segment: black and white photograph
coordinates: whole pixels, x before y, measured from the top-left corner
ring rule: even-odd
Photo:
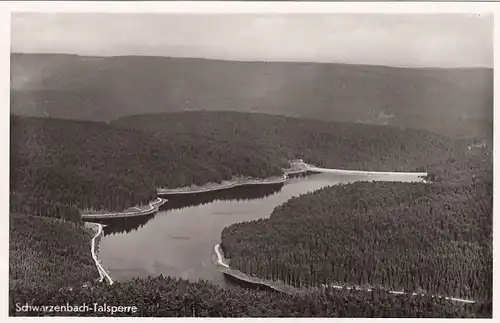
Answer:
[[[358,7],[357,12],[191,12],[119,11],[12,11],[10,15],[9,135],[8,168],[8,255],[8,316],[128,317],[381,318],[493,318],[493,196],[494,14],[490,12],[370,12]]]

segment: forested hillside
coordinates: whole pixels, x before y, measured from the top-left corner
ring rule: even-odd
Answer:
[[[70,218],[65,209],[75,205],[78,209],[123,210],[134,205],[146,203],[156,197],[156,188],[161,187],[176,187],[229,179],[234,175],[244,175],[256,177],[264,177],[281,174],[281,167],[285,166],[273,151],[249,150],[233,145],[220,144],[209,138],[195,138],[185,135],[171,136],[165,141],[139,131],[113,127],[102,123],[74,121],[40,118],[27,118],[11,117],[11,174],[10,178],[11,210],[37,214],[53,214],[57,217]]]
[[[418,130],[405,130],[389,127],[355,124],[332,123],[258,114],[189,112],[128,118],[109,124],[99,122],[75,121],[47,118],[11,117],[11,173],[10,178],[11,210],[74,220],[78,218],[78,210],[123,210],[131,206],[146,203],[154,198],[158,187],[172,188],[193,184],[199,185],[229,179],[233,176],[241,175],[261,178],[281,174],[289,159],[302,158],[309,163],[332,168],[376,170],[397,170],[408,171],[425,169],[427,165],[449,159],[464,149],[457,149],[453,140]]]
[[[280,280],[295,286],[312,286],[331,283],[381,287],[396,290],[402,289],[419,292],[486,301],[492,298],[492,161],[486,151],[472,153],[463,161],[454,160],[440,166],[440,170],[446,169],[440,182],[431,184],[417,183],[360,182],[327,188],[292,199],[275,209],[269,219],[234,224],[222,231],[222,246],[226,257],[231,258],[230,265],[246,273],[269,279]],[[471,168],[464,169],[464,164]]]
[[[9,232],[9,286],[11,290],[23,290],[52,289],[57,290],[63,287],[79,287],[98,278],[98,272],[90,251],[93,233],[76,224],[56,219],[13,213],[10,215]]]
[[[177,317],[181,316],[214,317],[430,317],[491,317],[491,304],[464,305],[429,297],[415,297],[404,295],[392,295],[380,290],[368,293],[362,291],[332,290],[304,295],[288,295],[241,288],[223,289],[206,281],[190,282],[185,280],[159,276],[133,280],[125,282],[116,282],[111,286],[97,283],[98,274],[90,254],[90,240],[93,234],[70,222],[18,214],[12,214],[10,226],[9,297],[9,315],[14,316],[58,315],[97,316],[110,314],[89,312],[62,312],[58,313],[28,312],[16,312],[16,304],[44,305],[87,304],[137,306],[138,312],[127,314],[133,316]]]
[[[195,111],[197,112],[168,113],[132,116],[116,120],[110,124],[151,132],[157,137],[169,138],[175,135],[188,135],[202,139],[207,137],[225,144],[234,143],[249,150],[260,151],[264,149],[272,151],[278,159],[284,157],[288,159],[301,158],[308,163],[329,168],[392,171],[412,171],[418,168],[424,168],[433,163],[438,163],[461,154],[466,150],[463,145],[446,137],[420,130],[410,129],[399,129],[395,127],[321,121],[308,119],[302,119],[253,113],[221,112]]]
[[[441,136],[421,131],[357,124],[347,124],[295,119],[261,114],[192,112],[129,118],[110,123],[11,116],[11,145],[10,206],[12,212],[10,230],[10,315],[29,315],[15,312],[15,303],[47,305],[108,303],[139,306],[138,316],[159,316],[356,317],[460,317],[491,316],[492,260],[491,203],[492,199],[491,152],[484,150],[468,150],[461,144]],[[279,279],[298,286],[335,282],[413,289],[479,299],[478,305],[464,305],[426,296],[393,295],[378,289],[373,292],[332,290],[294,296],[236,288],[222,289],[205,281],[193,282],[173,278],[153,277],[105,286],[87,282],[98,275],[90,256],[90,235],[79,224],[60,220],[79,221],[78,211],[86,208],[119,210],[154,199],[157,187],[173,187],[217,181],[236,175],[263,177],[280,174],[288,159],[297,157],[321,166],[353,169],[402,170],[429,169],[435,184],[356,183],[323,190],[296,198],[275,209],[270,219],[233,225],[222,232],[223,250],[231,258],[231,266],[256,275]],[[46,219],[32,214],[61,218]]]
[[[44,313],[28,312],[30,313],[15,312],[15,303],[24,304],[29,300],[31,305],[94,304],[98,299],[98,304],[134,306],[138,309],[136,313],[119,313],[112,316],[159,317],[358,317],[467,318],[491,316],[491,305],[461,305],[441,299],[426,297],[414,297],[406,295],[392,295],[382,291],[370,293],[359,291],[343,291],[333,290],[298,296],[256,291],[242,288],[224,289],[205,281],[191,282],[185,280],[159,276],[133,280],[108,286],[95,286],[91,288],[76,288],[71,291],[48,288],[11,288],[10,316],[36,316]],[[76,313],[45,313],[50,316],[109,316],[109,313],[90,312]]]
[[[181,58],[124,56],[120,57],[88,57],[54,54],[11,54],[11,111],[22,115],[102,121],[140,113],[152,113],[191,110],[258,112],[333,121],[342,121],[392,125],[422,129],[455,137],[491,137],[493,106],[493,70],[477,68],[451,69],[401,68],[341,64],[223,61]]]

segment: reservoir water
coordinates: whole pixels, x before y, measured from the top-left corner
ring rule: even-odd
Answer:
[[[154,215],[140,218],[130,218],[126,220],[112,220],[101,222],[107,225],[104,230],[105,234],[100,243],[99,256],[103,265],[110,273],[112,277],[118,281],[151,275],[159,275],[180,277],[191,280],[206,279],[222,286],[229,284],[222,274],[216,270],[214,246],[219,243],[223,228],[234,223],[269,217],[275,207],[296,196],[328,186],[357,181],[377,180],[394,181],[419,181],[418,176],[382,176],[344,175],[323,173],[294,178],[283,184],[241,187],[220,191],[173,197]]]

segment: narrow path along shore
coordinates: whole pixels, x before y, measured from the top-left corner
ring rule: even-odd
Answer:
[[[159,197],[148,204],[146,208],[141,210],[124,212],[120,212],[98,213],[85,213],[80,216],[84,221],[87,220],[103,219],[116,218],[122,218],[129,217],[142,216],[150,214],[156,212],[163,204],[167,202],[167,200]]]
[[[412,176],[425,177],[429,174],[425,172],[391,172],[371,171],[349,170],[321,168],[309,165],[308,164],[307,170],[312,172],[329,173],[356,175],[380,176],[390,176],[394,175],[403,176]]]
[[[103,267],[100,262],[97,255],[96,248],[96,240],[103,232],[103,225],[99,223],[91,223],[91,225],[93,225],[97,227],[96,233],[92,239],[91,242],[91,251],[92,257],[94,260],[99,273],[100,277],[99,281],[101,282],[105,279],[107,279],[110,285],[113,285],[113,281],[111,277]]]
[[[233,188],[242,186],[261,185],[268,185],[285,183],[288,179],[288,176],[285,174],[280,177],[276,177],[263,179],[241,179],[230,181],[225,181],[219,184],[214,184],[209,186],[193,187],[184,187],[172,189],[158,189],[157,194],[162,196],[175,195],[191,194],[204,193],[214,191],[225,190]]]
[[[153,202],[149,203],[146,209],[136,211],[128,212],[115,212],[111,213],[91,214],[82,214],[81,217],[84,221],[99,219],[119,218],[139,216],[146,215],[158,211],[159,207],[164,204],[168,200],[160,198],[156,198]],[[111,286],[113,284],[113,280],[111,277],[101,264],[96,251],[97,245],[96,241],[103,233],[103,225],[99,223],[87,222],[85,223],[89,224],[96,233],[91,241],[91,253],[97,268],[100,276],[99,281],[107,280]]]
[[[301,162],[292,163],[292,168],[285,170],[283,175],[264,179],[244,178],[212,185],[207,185],[199,187],[186,187],[171,189],[157,189],[158,195],[166,195],[191,194],[222,190],[228,189],[240,186],[281,184],[286,182],[290,179],[289,175],[311,172],[324,173],[330,173],[360,175],[395,175],[414,176],[415,179],[427,176],[427,173],[421,172],[387,172],[365,171],[357,171],[320,168]],[[168,199],[158,198],[143,208],[134,211],[99,213],[85,213],[81,215],[82,220],[87,221],[102,219],[124,218],[131,217],[148,215],[158,211],[159,207],[166,203]],[[103,225],[98,223],[93,223],[97,228],[97,232],[92,241],[92,256],[96,264],[100,277],[100,281],[106,280],[113,285],[113,280],[101,264],[97,256],[96,249],[96,239],[103,233]],[[216,245],[214,249],[217,255],[217,263],[227,270],[236,271],[230,268],[228,264],[224,263],[223,257],[220,250],[220,245]],[[273,286],[268,287],[273,288]]]
[[[217,263],[222,266],[228,268],[229,268],[229,265],[225,264],[223,261],[222,256],[220,250],[220,244],[216,244],[218,245],[215,245],[214,249],[216,253],[217,257]]]
[[[284,174],[280,177],[275,177],[264,179],[242,179],[224,182],[210,185],[185,187],[170,189],[163,188],[157,189],[157,194],[161,196],[176,195],[193,194],[224,190],[240,186],[255,185],[265,185],[285,183],[289,180],[289,175],[311,172],[320,173],[330,173],[346,175],[386,176],[411,176],[420,181],[427,182],[422,178],[427,176],[428,172],[391,172],[371,171],[351,170],[335,169],[321,168],[301,162],[299,163],[294,163],[292,169],[284,170]]]
[[[220,244],[216,244],[214,248],[217,258],[216,263],[224,268],[221,272],[243,281],[254,284],[263,285],[280,292],[291,293],[296,293],[301,291],[299,288],[292,286],[285,285],[284,283],[280,284],[277,282],[252,277],[238,270],[230,268],[230,266],[224,262],[221,249]],[[413,292],[411,296],[423,296],[427,295],[432,297],[441,298],[452,301],[471,304],[475,303],[477,301],[452,297],[445,297],[437,295],[433,295]],[[324,284],[320,285],[325,288],[343,289],[345,288],[349,290],[353,289],[360,291],[373,292],[373,289],[370,288],[354,287],[346,285],[338,285],[332,284],[328,286]],[[403,291],[398,291],[388,290],[388,293],[393,294],[410,294]]]

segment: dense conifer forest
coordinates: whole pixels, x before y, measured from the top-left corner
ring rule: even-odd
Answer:
[[[200,185],[229,179],[234,176],[248,176],[262,178],[281,174],[290,159],[301,158],[312,164],[331,168],[377,170],[422,170],[432,163],[437,163],[457,154],[454,142],[445,137],[416,130],[401,130],[397,128],[356,124],[330,123],[257,114],[205,112],[191,112],[137,117],[118,121],[112,124],[44,118],[11,117],[11,173],[10,177],[11,211],[78,220],[77,210],[101,210],[120,211],[154,199],[157,187],[172,188],[194,184]]]
[[[401,129],[396,127],[334,122],[326,122],[310,119],[302,119],[254,113],[195,111],[191,112],[156,114],[132,116],[116,120],[111,124],[147,131],[158,137],[168,138],[175,135],[187,135],[202,139],[207,137],[225,144],[233,143],[243,148],[257,152],[271,150],[279,158],[293,159],[300,158],[311,164],[330,168],[385,171],[413,171],[417,169],[425,169],[429,164],[441,162],[462,152],[464,143],[439,135],[416,129]]]
[[[137,306],[138,312],[125,315],[140,316],[165,316],[169,317],[190,316],[204,317],[213,316],[221,317],[336,316],[403,317],[472,317],[484,314],[492,310],[484,307],[458,305],[441,299],[425,297],[410,297],[402,295],[391,295],[379,290],[370,294],[353,291],[333,291],[318,292],[310,295],[294,296],[241,288],[223,289],[206,281],[190,282],[185,280],[159,276],[133,280],[111,285],[99,284],[96,280],[98,274],[90,254],[90,240],[93,234],[77,224],[49,218],[12,214],[11,218],[10,233],[10,282],[9,286],[10,298],[9,315],[14,316],[59,315],[98,316],[106,313],[68,313],[16,312],[16,304],[44,305],[87,304],[91,306],[95,303],[112,305]]]
[[[10,238],[10,315],[17,315],[14,303],[51,304],[94,302],[137,305],[140,311],[137,316],[259,316],[458,317],[491,316],[492,270],[492,155],[487,149],[467,150],[467,144],[422,131],[358,124],[330,123],[256,114],[191,112],[127,118],[110,123],[11,116]],[[328,290],[294,296],[239,288],[223,289],[205,281],[192,282],[168,277],[149,277],[107,286],[95,283],[98,274],[90,254],[90,240],[93,233],[83,228],[79,215],[82,210],[121,210],[153,200],[158,187],[174,187],[220,181],[235,176],[267,177],[281,174],[289,159],[300,158],[309,163],[330,168],[377,170],[426,170],[434,184],[412,183],[357,183],[327,188],[295,198],[276,208],[269,219],[235,224],[222,231],[222,246],[233,267],[257,276],[283,280],[295,286],[309,286],[336,282],[375,287],[375,292]],[[412,290],[479,300],[477,305],[464,305],[428,296],[392,295],[377,287]]]
[[[91,239],[94,233],[78,224],[69,221],[12,213],[10,217],[9,230],[9,285],[11,289],[48,289],[72,286],[76,287],[95,280],[98,275],[98,271],[90,253]]]
[[[125,282],[116,282],[111,286],[97,283],[98,274],[90,254],[90,240],[93,233],[83,229],[80,225],[49,218],[12,214],[10,227],[9,314],[13,316],[58,315],[99,316],[105,313],[56,313],[16,312],[16,304],[46,305],[107,303],[109,305],[137,306],[139,312],[126,314],[134,316],[164,316],[171,317],[188,316],[207,317],[211,316],[222,317],[403,317],[476,317],[491,316],[491,304],[464,305],[432,297],[414,297],[406,295],[393,295],[379,289],[369,294],[363,291],[329,290],[303,295],[290,295],[240,288],[224,289],[205,281],[191,282],[181,279],[159,276],[132,280]]]
[[[272,151],[251,151],[235,145],[219,144],[210,139],[193,138],[186,135],[172,136],[164,141],[144,132],[110,126],[103,123],[59,120],[53,119],[11,117],[11,210],[39,215],[44,214],[51,214],[56,217],[73,218],[65,210],[73,210],[73,206],[79,209],[114,210],[120,211],[138,204],[144,204],[155,198],[157,187],[167,187],[172,188],[194,184],[202,185],[208,182],[226,180],[236,175],[243,175],[255,177],[266,177],[281,174],[283,165]]]
[[[471,152],[468,159],[433,167],[441,174],[441,182],[429,184],[417,183],[360,182],[326,188],[291,199],[274,210],[269,219],[234,224],[222,231],[222,246],[226,256],[231,259],[230,265],[248,274],[270,279],[279,280],[298,287],[325,284],[345,284],[382,287],[394,290],[404,290],[486,301],[492,298],[492,164],[487,152]],[[463,166],[476,164],[468,169],[469,177],[465,176]]]
[[[428,297],[414,297],[406,295],[392,295],[382,291],[372,292],[332,290],[300,296],[295,296],[237,288],[226,290],[205,281],[191,282],[185,280],[159,276],[140,279],[136,279],[123,283],[117,283],[112,286],[95,286],[91,288],[80,288],[64,292],[54,289],[15,289],[16,297],[12,299],[11,315],[16,303],[23,304],[25,300],[35,300],[32,304],[37,305],[82,304],[105,303],[109,305],[137,306],[138,312],[117,314],[113,316],[173,317],[385,317],[450,318],[457,317],[466,318],[479,317],[492,310],[483,305],[459,305],[445,300]],[[69,316],[109,316],[109,314],[88,312],[89,313],[45,313],[50,316],[62,315]],[[30,311],[29,316],[42,315]]]

